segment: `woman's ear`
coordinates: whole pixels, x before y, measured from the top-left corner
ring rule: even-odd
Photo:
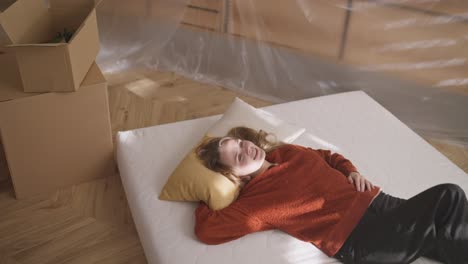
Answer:
[[[218,144],[218,146],[221,146],[224,142],[225,141],[231,138],[232,137],[224,137],[221,139],[220,140]]]
[[[207,152],[207,150],[202,148],[203,149],[196,149],[196,155],[199,156],[200,156]]]

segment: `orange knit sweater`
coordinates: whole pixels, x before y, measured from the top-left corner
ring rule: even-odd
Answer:
[[[355,186],[349,183],[346,177],[352,172],[357,170],[351,162],[338,153],[333,154],[328,150],[316,150],[300,146],[286,144],[268,153],[266,159],[271,162],[279,164],[256,176],[242,189],[236,201],[222,210],[214,211],[201,202],[195,213],[196,217],[195,232],[199,240],[207,244],[218,244],[233,240],[253,232],[275,229],[281,230],[301,240],[310,242],[329,256],[335,255],[358,222],[373,199],[381,191],[378,187],[370,191],[358,192]]]

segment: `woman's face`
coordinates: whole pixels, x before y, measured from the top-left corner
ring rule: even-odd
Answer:
[[[265,151],[249,141],[230,137],[223,137],[219,143],[220,161],[224,164],[231,167],[234,175],[238,176],[238,177],[250,175],[260,169],[265,160]]]

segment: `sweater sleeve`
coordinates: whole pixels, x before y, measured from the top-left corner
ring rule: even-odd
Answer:
[[[330,150],[327,150],[319,149],[317,150],[313,150],[316,151],[332,168],[336,169],[342,173],[347,177],[352,172],[358,172],[357,168],[350,161],[340,154],[338,153],[334,153],[332,154]]]
[[[241,237],[250,233],[271,229],[271,227],[254,216],[250,215],[240,208],[237,204],[233,204],[221,210],[211,210],[205,203],[201,202],[195,212],[196,223],[195,226],[195,233],[200,241],[210,245],[219,244],[240,238]]]

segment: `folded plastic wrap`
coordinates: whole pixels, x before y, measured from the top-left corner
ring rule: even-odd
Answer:
[[[461,145],[468,145],[468,0],[406,0],[368,1],[348,0],[280,1],[258,0],[136,0],[132,1],[116,0],[103,0],[98,8],[98,20],[102,45],[98,60],[99,65],[108,73],[123,71],[141,67],[166,71],[172,71],[198,81],[220,85],[233,90],[275,102],[282,102],[354,90],[363,90],[421,135],[448,141]]]

